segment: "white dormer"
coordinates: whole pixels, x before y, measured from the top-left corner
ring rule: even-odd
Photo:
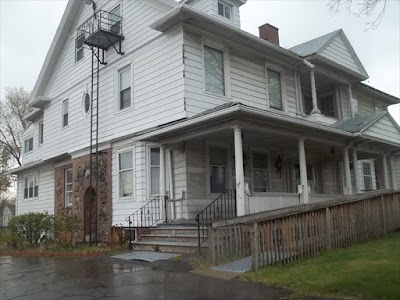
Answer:
[[[207,14],[214,16],[220,20],[230,24],[236,27],[240,28],[240,14],[239,7],[244,4],[245,4],[247,0],[186,0],[185,4],[189,5]]]

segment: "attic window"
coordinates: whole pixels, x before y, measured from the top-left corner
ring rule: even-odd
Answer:
[[[218,15],[219,15],[230,20],[231,20],[231,17],[232,7],[222,2],[218,1]]]

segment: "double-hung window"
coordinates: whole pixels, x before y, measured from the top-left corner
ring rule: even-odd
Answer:
[[[156,147],[151,147],[150,150],[150,163],[149,161],[150,167],[150,195],[158,195],[160,192],[160,148]]]
[[[367,191],[373,190],[373,181],[372,166],[371,162],[363,162],[362,165],[363,174],[364,190]]]
[[[68,118],[69,110],[69,106],[68,99],[67,99],[62,102],[62,123],[63,127],[64,127],[68,126],[69,121]]]
[[[24,199],[27,199],[34,198],[38,197],[39,189],[38,175],[36,174],[30,174],[24,178]]]
[[[218,15],[219,15],[226,18],[227,19],[231,20],[232,11],[232,7],[231,6],[220,1],[218,1]]]
[[[44,124],[42,120],[40,123],[39,121],[39,142],[38,140],[39,145],[42,145],[44,140]]]
[[[352,98],[351,101],[351,107],[354,118],[355,117],[359,115],[358,106],[358,100],[356,98]]]
[[[133,196],[133,152],[131,151],[128,151],[120,153],[118,158],[119,160],[119,165],[118,169],[119,173],[119,196],[120,198],[131,197]]]
[[[268,93],[269,107],[276,109],[283,110],[283,106],[282,89],[281,75],[279,72],[269,69],[267,69],[267,87]]]
[[[227,169],[228,163],[227,158],[228,156],[227,149],[219,148],[209,148],[209,157],[210,179],[210,193],[224,193],[226,189],[227,181]]]
[[[27,153],[33,150],[33,137],[30,138],[25,140],[24,143],[24,153]]]
[[[128,67],[119,72],[119,110],[122,110],[131,106],[131,69],[132,68]]]
[[[76,37],[75,44],[75,63],[79,62],[80,61],[84,58],[84,51],[83,44],[85,37],[86,36],[82,35],[77,38]]]
[[[72,204],[72,169],[67,169],[65,172],[65,206],[73,205]]]
[[[204,63],[205,75],[204,73],[205,79],[205,91],[224,96],[226,95],[225,86],[225,81],[224,58],[224,52],[220,50],[206,46],[204,46]]]
[[[254,188],[254,192],[269,192],[270,190],[269,180],[268,159],[268,155],[265,153],[252,153],[253,175]]]

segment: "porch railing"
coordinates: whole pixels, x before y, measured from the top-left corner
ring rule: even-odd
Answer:
[[[196,219],[198,230],[198,250],[200,254],[202,244],[207,240],[207,229],[205,226],[216,220],[222,220],[237,217],[236,198],[236,190],[227,190],[219,196],[199,213],[196,215]]]
[[[400,191],[371,193],[343,198],[326,202],[299,205],[299,206],[280,209],[213,223],[208,225],[209,251],[213,263],[228,259],[251,256],[252,260],[252,269],[257,271],[260,267],[280,263],[284,264],[304,257],[308,257],[327,249],[344,247],[363,240],[385,234],[400,228]]]
[[[133,250],[132,249],[132,242],[136,240],[140,239],[141,235],[145,232],[151,227],[162,219],[162,209],[160,200],[161,196],[157,196],[133,213],[124,220],[129,223],[129,249]],[[163,200],[164,211],[165,217],[165,221],[167,221],[167,205],[166,207],[167,196],[162,196]]]

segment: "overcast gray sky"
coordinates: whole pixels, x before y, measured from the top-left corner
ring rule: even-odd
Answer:
[[[327,7],[328,0],[248,0],[247,4],[242,6],[241,13],[242,29],[254,34],[258,35],[258,26],[269,23],[279,28],[281,46],[290,47],[340,28],[342,28],[370,76],[366,83],[383,91],[398,97],[400,96],[400,0],[387,0],[386,12],[378,29],[365,31],[365,23],[377,16],[357,18],[344,9],[337,15],[330,14]],[[33,88],[67,3],[65,0],[0,0],[0,84],[1,94],[4,95],[4,87],[11,86],[22,86],[29,90]],[[400,104],[388,109],[400,124]]]

